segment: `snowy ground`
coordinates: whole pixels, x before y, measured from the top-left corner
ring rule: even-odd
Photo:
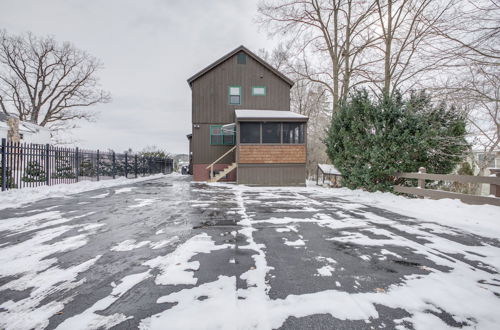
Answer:
[[[387,194],[371,194],[343,189],[303,188],[253,188],[220,184],[190,184],[184,176],[167,176],[156,180],[134,182],[124,185],[36,201],[22,207],[2,209],[0,222],[0,328],[13,329],[273,329],[376,329],[380,328],[437,329],[462,328],[497,329],[500,322],[500,207],[472,206],[453,201],[412,200]]]

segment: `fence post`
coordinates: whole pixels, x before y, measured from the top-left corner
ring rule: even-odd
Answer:
[[[6,159],[7,155],[6,148],[6,139],[2,137],[1,146],[1,157],[2,155],[1,164],[1,181],[2,179],[1,190],[5,192],[7,185],[7,176]]]
[[[79,153],[79,149],[80,148],[76,147],[75,152],[75,162],[76,162],[75,166],[76,182],[80,181],[79,180],[80,168]]]
[[[137,156],[136,154],[134,157],[135,158],[134,161],[134,168],[135,178],[139,177],[138,176],[138,163],[137,165],[138,161]]]
[[[125,155],[125,165],[124,174],[127,179],[128,177],[128,157],[126,152]]]
[[[114,180],[116,176],[116,164],[115,153],[113,150],[112,155],[112,176]]]
[[[46,155],[45,164],[45,168],[46,174],[45,172],[46,178],[46,185],[50,185],[50,159],[49,155],[50,149],[50,145],[48,144],[46,144],[46,149],[45,147]]]
[[[96,161],[96,176],[98,182],[99,180],[99,150],[97,150]]]
[[[425,179],[418,179],[418,188],[425,189]],[[426,169],[424,167],[420,167],[418,171],[418,173],[424,174],[426,173]]]
[[[490,195],[492,195],[496,197],[500,197],[500,185],[492,184],[490,184]],[[491,174],[497,176],[495,177],[500,177],[500,169],[494,168],[496,169],[490,168],[490,172]]]

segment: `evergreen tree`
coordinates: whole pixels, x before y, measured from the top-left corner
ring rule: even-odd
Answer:
[[[328,156],[343,175],[343,184],[350,188],[364,188],[370,191],[380,190],[384,191],[391,190],[394,183],[394,174],[398,172],[414,172],[421,166],[425,167],[429,173],[450,173],[462,159],[467,148],[465,140],[465,119],[456,109],[448,108],[443,103],[436,107],[431,104],[430,99],[425,93],[413,94],[405,101],[399,93],[394,93],[393,97],[383,96],[378,99],[371,99],[366,91],[356,91],[351,98],[342,104],[340,110],[333,116],[331,125],[325,140]]]
[[[7,168],[6,173],[6,187],[9,188],[16,188],[13,177],[12,178],[12,173],[11,169]],[[1,175],[0,176],[0,187],[2,186],[3,182]],[[2,167],[0,167],[0,173],[2,173]]]
[[[66,154],[59,152],[57,154],[56,152],[55,163],[55,171],[52,175],[53,178],[75,178],[75,173],[70,161]]]
[[[95,176],[96,173],[92,162],[88,159],[84,159],[80,162],[79,171],[79,175],[82,176],[86,176],[91,177]]]
[[[25,182],[43,182],[46,180],[46,176],[45,172],[43,168],[39,163],[38,161],[29,161],[25,170],[22,179]]]

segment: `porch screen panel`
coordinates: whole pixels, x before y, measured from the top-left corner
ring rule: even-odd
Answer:
[[[303,144],[304,142],[304,124],[302,123],[283,123],[283,143],[286,144]]]
[[[262,126],[262,143],[281,143],[281,123],[263,123]]]
[[[246,122],[241,122],[240,125],[240,143],[260,143],[260,123]]]

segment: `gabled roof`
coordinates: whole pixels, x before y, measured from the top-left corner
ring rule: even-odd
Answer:
[[[211,70],[231,57],[235,55],[240,52],[243,52],[255,60],[275,74],[284,81],[291,86],[293,86],[294,82],[283,74],[273,67],[268,63],[245,47],[242,45],[232,51],[222,57],[208,66],[191,77],[187,81],[190,86],[192,86],[192,82]]]

